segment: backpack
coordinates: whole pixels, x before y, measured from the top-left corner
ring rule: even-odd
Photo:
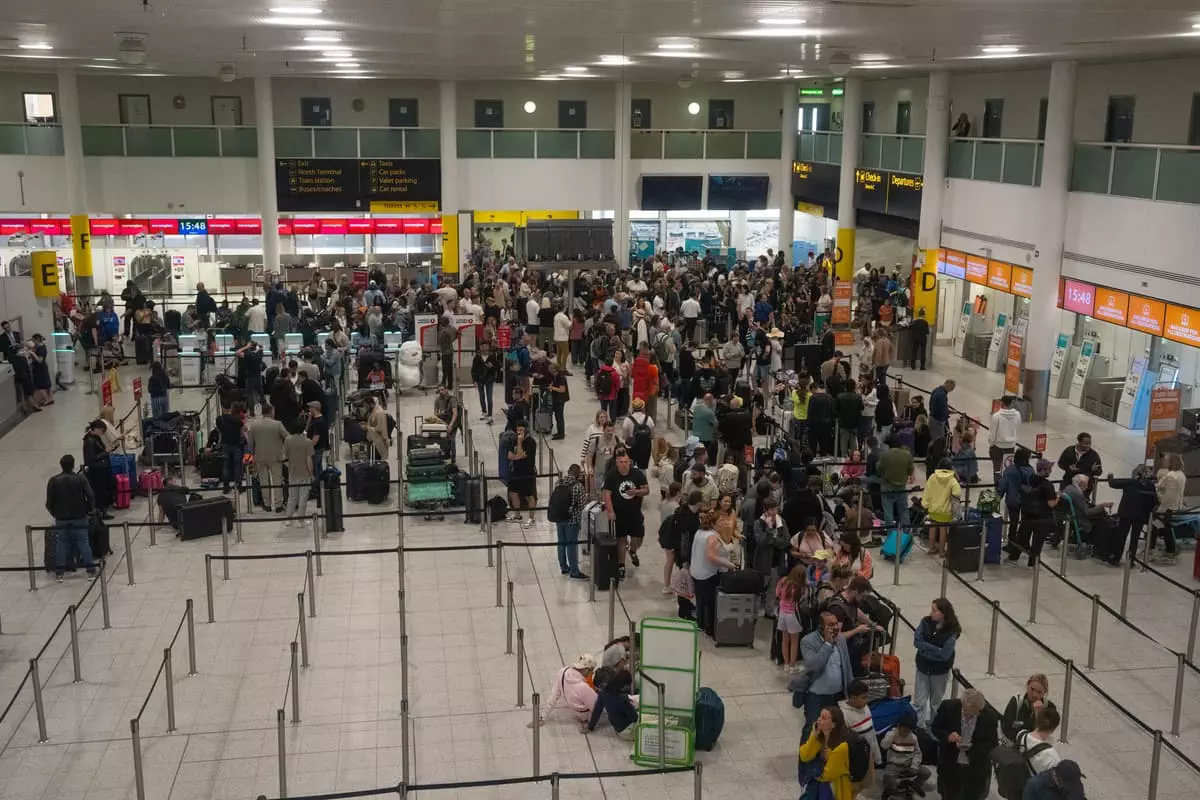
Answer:
[[[605,398],[612,393],[613,387],[613,374],[611,369],[601,369],[596,374],[594,380],[594,387],[597,394]]]
[[[737,486],[740,475],[738,468],[734,465],[730,464],[723,464],[717,469],[715,480],[719,492],[723,494],[734,494],[737,490]]]
[[[660,333],[654,343],[654,349],[655,355],[660,363],[665,363],[672,360],[670,335],[666,333]]]
[[[572,492],[570,486],[564,482],[559,482],[552,491],[548,501],[547,520],[553,522],[568,522],[570,518]]]
[[[659,528],[658,533],[659,542],[670,542],[673,536],[675,521],[675,514],[673,513],[662,518]]]
[[[866,738],[848,730],[846,740],[848,746],[849,778],[852,783],[862,782],[867,776],[871,768],[872,758],[870,745]]]
[[[630,444],[630,448],[632,452],[639,455],[650,453],[653,438],[651,429],[648,424],[648,416],[643,413],[643,419],[640,423],[630,415],[630,418],[633,423],[633,430]]]
[[[1053,746],[1048,742],[1043,742],[1022,753],[1019,749],[1023,740],[1027,740],[1029,733],[1022,730],[1013,746],[1001,745],[995,748],[990,755],[995,771],[998,792],[1006,800],[1021,800],[1026,782],[1034,773],[1030,761],[1035,755]]]

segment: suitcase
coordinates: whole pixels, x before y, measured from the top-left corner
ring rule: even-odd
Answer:
[[[178,508],[180,538],[190,540],[221,534],[224,526],[224,530],[232,530],[235,513],[233,503],[230,497],[221,496],[185,503]]]
[[[343,506],[341,488],[341,473],[335,468],[326,468],[321,475],[321,482],[324,498],[323,505],[325,532],[344,532]]]
[[[593,561],[593,579],[598,590],[605,591],[609,590],[614,580],[619,583],[618,570],[619,566],[618,549],[615,544],[607,544],[597,543],[592,551]]]
[[[57,545],[58,537],[55,529],[45,530],[44,539],[44,569],[48,572],[54,572],[58,571],[57,558]],[[62,567],[63,571],[74,571],[79,567],[77,554],[73,548],[68,548],[67,563]]]
[[[88,540],[94,560],[102,559],[112,554],[109,527],[99,515],[93,515],[89,520]]]
[[[998,515],[985,517],[986,533],[986,541],[985,564],[1000,564],[1002,559],[1002,548],[1004,536],[1004,519]]]
[[[381,504],[387,501],[390,493],[390,469],[387,462],[378,461],[369,463],[364,477],[363,496],[366,501],[371,504]]]
[[[467,494],[465,506],[466,510],[464,522],[467,524],[480,524],[482,520],[482,481],[477,477],[471,476],[467,476]]]
[[[129,476],[124,474],[114,476],[116,491],[113,504],[113,508],[118,509],[129,509],[131,502],[131,486]]]
[[[218,479],[222,477],[223,471],[223,465],[221,457],[214,453],[210,452],[201,455],[198,461],[198,468],[201,479]]]
[[[138,365],[149,365],[153,358],[153,341],[150,337],[143,335],[139,335],[134,338],[135,346],[135,360]]]
[[[112,453],[109,457],[111,471],[115,475],[123,474],[127,476],[132,480],[137,473],[137,459],[136,455],[130,454],[124,454]]]
[[[435,445],[409,449],[407,459],[409,464],[419,464],[444,463],[448,458],[448,454],[439,446]]]
[[[694,717],[695,727],[694,746],[696,750],[712,751],[723,729],[725,717],[725,710],[723,702],[719,695],[711,688],[701,687],[697,695]]]
[[[139,475],[138,486],[141,491],[147,492],[151,489],[157,491],[162,489],[164,485],[164,479],[161,471],[156,469],[148,469],[142,471]]]
[[[727,593],[722,589],[718,589],[716,601],[716,615],[713,640],[716,646],[746,646],[753,647],[757,610],[758,593]],[[757,580],[757,574],[752,571],[741,571],[753,573]]]
[[[589,542],[594,542],[601,546],[616,545],[616,537],[613,532],[603,503],[595,501],[585,505],[581,515],[586,523],[586,537]]]
[[[365,494],[366,472],[370,462],[356,461],[348,464],[346,470],[346,496],[349,501],[365,501]]]
[[[888,533],[885,541],[880,550],[881,556],[886,560],[891,561],[895,559],[897,546],[897,538],[900,542],[900,559],[903,564],[912,549],[913,545],[913,537],[908,533],[894,530]]]
[[[406,438],[406,450],[410,455],[417,449],[437,447],[441,452],[445,458],[449,458],[451,449],[452,442],[450,436],[440,435],[417,435],[411,434]]]
[[[863,679],[868,688],[868,702],[873,702],[887,698],[896,698],[902,696],[902,684],[900,676],[900,659],[896,656],[883,653],[882,648],[886,638],[872,633],[871,642],[871,650],[865,658],[866,674]],[[879,650],[875,649],[878,644]]]
[[[980,528],[978,524],[964,523],[955,523],[950,525],[947,543],[948,553],[946,559],[948,568],[957,573],[976,571],[978,569],[980,552]]]
[[[411,482],[423,482],[444,481],[448,479],[448,466],[443,463],[426,466],[409,464],[406,471],[407,479]]]
[[[719,586],[720,591],[731,595],[748,594],[757,596],[762,593],[763,583],[758,571],[743,569],[720,573]]]

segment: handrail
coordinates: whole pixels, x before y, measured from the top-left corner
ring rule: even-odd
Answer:
[[[863,132],[859,134],[864,138],[870,138],[874,137],[922,140],[926,138],[925,134],[907,134],[873,131],[875,132]],[[835,132],[830,130],[829,133],[844,133],[841,131]],[[822,131],[813,131],[813,133],[822,133]]]
[[[1076,141],[1072,143],[1077,146],[1087,146],[1128,149],[1195,151],[1200,152],[1200,146],[1156,143],[1115,142],[1105,141],[1092,141]]]

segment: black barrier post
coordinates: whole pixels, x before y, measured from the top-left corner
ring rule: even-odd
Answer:
[[[206,580],[206,593],[207,601],[208,623],[214,623],[214,606],[212,576],[211,563],[212,554],[205,554]]]

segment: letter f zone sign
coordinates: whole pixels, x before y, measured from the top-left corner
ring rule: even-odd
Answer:
[[[40,298],[55,298],[59,297],[57,260],[55,251],[43,251],[33,251],[30,256],[31,262],[31,273],[33,280],[34,296]]]

